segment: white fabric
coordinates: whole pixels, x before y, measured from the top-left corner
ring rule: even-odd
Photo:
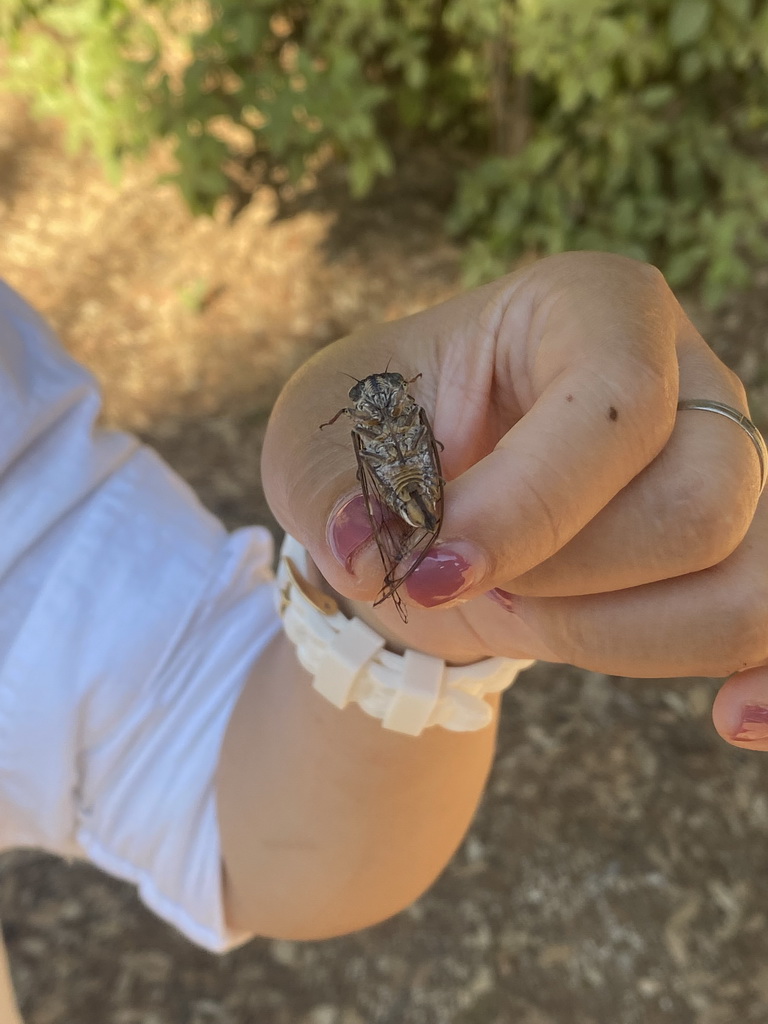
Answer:
[[[64,352],[34,311],[0,282],[0,849],[33,845],[65,856],[86,857],[109,872],[135,883],[148,906],[201,946],[220,952],[248,938],[226,929],[222,905],[220,851],[215,798],[215,772],[224,731],[235,701],[262,650],[279,628],[271,573],[272,547],[269,532],[256,526],[229,534],[160,458],[130,435],[92,430],[100,399],[93,378]]]

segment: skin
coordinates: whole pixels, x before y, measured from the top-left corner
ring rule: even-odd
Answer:
[[[732,675],[714,704],[715,727],[731,742],[738,731],[743,700],[768,700],[768,565],[768,505],[759,499],[759,460],[745,433],[721,417],[691,411],[675,415],[678,398],[710,398],[748,413],[743,386],[705,344],[656,270],[633,261],[595,252],[559,255],[409,318],[359,332],[322,350],[293,376],[275,406],[264,447],[263,477],[268,499],[280,523],[307,547],[326,582],[348,610],[373,625],[396,651],[410,646],[458,664],[496,655],[563,662],[611,674],[647,677]],[[494,748],[495,728],[463,735],[432,728],[417,740],[388,733],[354,706],[340,713],[314,694],[288,643],[280,637],[242,696],[222,750],[219,797],[228,915],[234,926],[289,938],[315,938],[345,933],[395,913],[422,892],[446,864],[464,835],[483,790]],[[409,624],[402,624],[390,602],[371,608],[383,580],[375,544],[364,545],[347,566],[336,559],[328,541],[328,522],[341,501],[358,491],[347,423],[317,430],[344,401],[349,375],[363,377],[388,363],[408,378],[423,373],[414,391],[441,442],[446,491],[441,547],[460,554],[473,569],[466,589],[445,607],[420,609],[409,599]],[[497,586],[514,595],[510,611],[487,596]]]
[[[0,1024],[23,1024],[16,1001],[4,943],[0,940]]]

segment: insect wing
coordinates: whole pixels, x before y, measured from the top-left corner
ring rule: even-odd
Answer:
[[[444,493],[438,446],[427,417],[422,408],[420,412],[420,422],[424,428],[425,440],[436,478],[435,525],[432,529],[414,528],[386,511],[387,503],[378,479],[371,469],[362,453],[362,441],[353,431],[353,439],[358,467],[358,476],[372,528],[384,569],[384,586],[374,605],[391,598],[402,621],[408,623],[407,609],[398,591],[426,556],[439,534],[443,518]],[[407,567],[403,570],[402,563],[415,553],[416,557],[409,560]]]
[[[401,527],[401,521],[395,519],[386,512],[386,503],[378,480],[361,453],[362,443],[358,435],[353,431],[352,436],[358,468],[358,479],[360,484],[373,534],[382,562],[384,570],[385,586],[375,604],[377,604],[387,596],[392,596],[394,604],[402,621],[407,623],[407,612],[402,600],[395,590],[391,593],[383,593],[388,589],[391,575],[395,570],[404,548],[404,543],[407,533]]]

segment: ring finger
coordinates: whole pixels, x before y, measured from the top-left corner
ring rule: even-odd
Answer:
[[[688,574],[716,565],[734,551],[746,533],[759,497],[760,468],[755,447],[743,429],[721,416],[697,411],[680,411],[670,438],[662,453],[556,554],[502,588],[524,596],[563,596],[604,593]],[[679,346],[680,393],[683,398],[709,398],[748,413],[742,383],[724,366],[691,325],[689,337]]]

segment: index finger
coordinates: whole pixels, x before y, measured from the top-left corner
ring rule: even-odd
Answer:
[[[498,351],[493,388],[516,393],[523,414],[488,453],[446,486],[445,515],[440,544],[422,561],[405,585],[415,603],[430,606],[466,600],[514,578],[553,556],[661,451],[674,426],[679,374],[674,343],[684,316],[660,273],[630,260],[596,254],[569,254],[540,262],[509,304],[500,303],[495,318]],[[435,414],[435,435],[447,437],[447,409],[438,407]]]

